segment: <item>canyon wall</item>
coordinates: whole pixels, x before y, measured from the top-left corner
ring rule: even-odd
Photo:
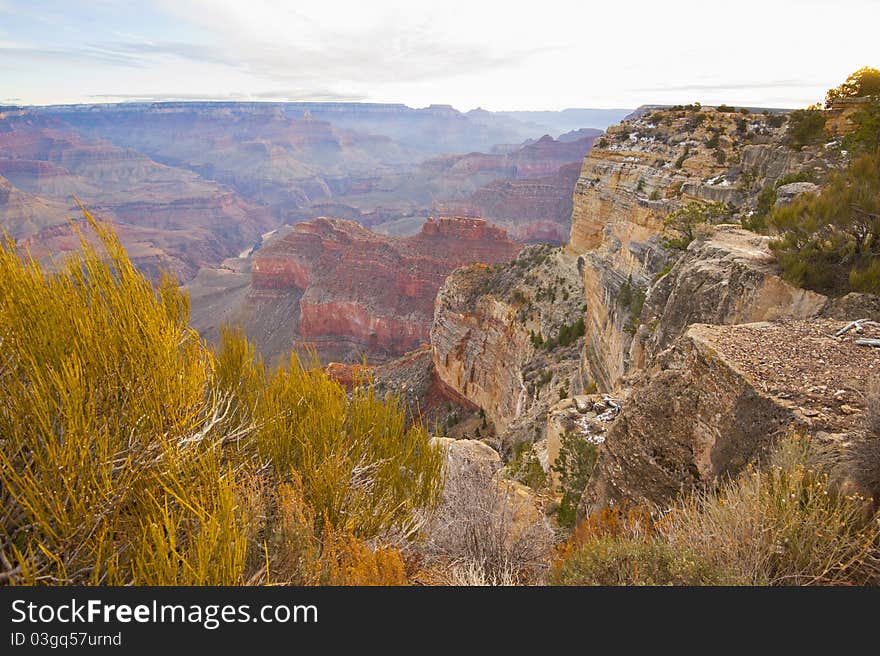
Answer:
[[[262,353],[271,360],[294,348],[313,346],[324,361],[357,362],[364,355],[375,361],[399,355],[428,341],[436,294],[446,277],[454,268],[475,262],[497,263],[514,258],[522,246],[507,238],[506,232],[481,220],[445,218],[427,220],[418,234],[400,239],[379,235],[350,220],[322,218],[289,227],[270,237],[249,259],[249,284],[243,296],[234,291],[237,317]],[[196,327],[205,335],[215,331],[201,305],[217,303],[205,289],[195,291],[194,313],[201,318]],[[203,287],[210,282],[207,272],[202,281]],[[226,276],[234,288],[238,281]]]
[[[446,280],[437,297],[431,333],[432,356],[437,373],[443,382],[483,410],[504,446],[537,439],[534,428],[543,426],[545,410],[562,396],[580,390],[579,353],[582,340],[573,332],[571,338],[558,339],[563,328],[574,331],[583,310],[583,290],[574,257],[560,249],[539,245],[526,248],[513,262],[492,267],[476,265],[457,270]]]
[[[170,270],[183,280],[193,277],[200,267],[216,263],[255,242],[274,222],[270,212],[241,198],[231,190],[186,171],[161,164],[140,153],[77,134],[59,120],[25,110],[0,111],[0,214],[0,223],[7,232],[27,246],[35,257],[48,258],[76,247],[78,240],[67,219],[81,220],[81,213],[73,198],[79,198],[95,216],[112,220],[116,231],[136,265],[149,274],[157,276],[160,267]]]
[[[818,177],[837,164],[832,153],[826,154],[820,147],[798,151],[785,145],[784,117],[718,111],[713,108],[690,107],[655,110],[640,115],[610,129],[585,159],[574,192],[569,251],[578,255],[586,293],[586,335],[583,364],[600,389],[610,390],[619,384],[626,373],[641,365],[639,347],[633,348],[633,339],[640,323],[641,304],[651,286],[665,274],[681,253],[664,245],[664,217],[691,201],[712,201],[726,204],[726,220],[737,222],[754,213],[759,192],[788,174],[798,173]],[[739,322],[747,313],[718,309],[712,312],[714,321]]]

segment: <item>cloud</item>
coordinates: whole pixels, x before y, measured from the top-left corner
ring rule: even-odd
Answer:
[[[634,89],[636,91],[642,92],[665,91],[725,91],[767,89],[799,89],[817,86],[814,82],[802,80],[775,80],[777,81],[730,83],[698,83],[678,85],[668,85],[645,87]]]
[[[263,101],[277,101],[281,102],[296,101],[325,102],[354,102],[366,100],[363,96],[340,93],[330,90],[313,90],[309,91],[292,89],[286,90],[272,90],[249,93],[243,92],[232,92],[220,94],[183,93],[172,91],[143,94],[131,93],[114,93],[88,94],[88,98],[103,102],[147,102],[202,101],[206,102]]]
[[[62,63],[68,63],[77,62],[110,64],[115,66],[134,67],[142,67],[149,64],[142,59],[122,52],[97,46],[68,48],[50,48],[25,45],[0,45],[0,57],[4,57],[24,59],[31,61],[50,61]]]
[[[94,44],[86,51],[78,51],[77,55],[116,59],[119,65],[148,65],[157,58],[170,57],[232,68],[274,81],[327,80],[356,81],[363,84],[447,78],[461,74],[515,66],[521,60],[533,56],[546,49],[524,48],[516,52],[494,53],[478,45],[466,44],[451,46],[435,35],[432,39],[418,34],[402,37],[390,27],[381,27],[353,38],[325,38],[333,45],[317,48],[301,45],[266,42],[240,42],[236,47],[178,42],[118,42]]]

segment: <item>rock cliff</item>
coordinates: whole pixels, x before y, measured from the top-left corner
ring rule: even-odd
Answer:
[[[580,391],[579,353],[581,341],[577,326],[583,311],[583,292],[574,257],[559,248],[540,245],[526,248],[512,263],[489,267],[476,265],[457,270],[449,277],[437,296],[431,338],[434,365],[441,380],[484,411],[502,445],[506,447],[521,441],[533,441],[541,437],[547,408],[562,397]]]
[[[694,323],[733,324],[816,317],[830,304],[827,297],[792,285],[782,279],[781,269],[768,246],[770,238],[733,226],[720,226],[711,232],[695,240],[668,273],[651,286],[638,320],[639,328],[627,361],[635,367],[644,366]]]
[[[430,343],[438,377],[487,413],[503,446],[547,439],[534,450],[548,474],[564,433],[573,431],[600,444],[598,464],[582,502],[582,513],[622,500],[667,504],[678,492],[713,483],[759,460],[779,435],[792,427],[822,433],[841,463],[841,475],[860,489],[877,492],[880,485],[857,464],[865,389],[864,372],[878,371],[876,352],[830,336],[844,321],[875,315],[876,299],[858,295],[836,300],[788,284],[769,248],[769,238],[739,227],[800,193],[810,193],[829,172],[844,163],[836,144],[791,148],[786,115],[742,113],[692,106],[644,111],[609,131],[586,156],[574,191],[570,242],[547,264],[462,269],[452,274],[438,296]],[[547,338],[548,328],[522,307],[538,308],[537,317],[547,312],[537,292],[555,279],[567,281],[565,321],[582,319],[584,336],[566,348],[548,354],[535,337]],[[670,245],[664,219],[693,200],[721,203],[724,223],[704,226],[684,251]],[[526,250],[520,256],[521,262],[539,251]]]
[[[637,375],[620,415],[608,430],[600,456],[581,503],[581,515],[620,501],[666,504],[682,491],[713,484],[759,460],[783,433],[792,429],[815,435],[839,464],[838,476],[860,492],[876,495],[880,490],[876,453],[866,468],[862,457],[877,441],[864,433],[867,379],[872,372],[880,372],[880,351],[855,344],[856,334],[833,335],[847,323],[824,319],[754,323],[731,326],[692,325],[671,347],[658,355],[655,365]],[[880,335],[880,330],[873,328],[868,336]]]
[[[689,106],[645,112],[610,129],[585,158],[574,192],[569,250],[578,255],[586,293],[586,339],[584,351],[585,367],[601,389],[612,390],[626,373],[642,363],[631,357],[632,340],[638,326],[641,302],[651,285],[674,263],[680,253],[665,248],[662,238],[664,216],[691,200],[725,203],[730,220],[748,218],[757,210],[759,192],[792,173],[817,178],[839,163],[834,154],[819,147],[797,150],[786,146],[787,129],[783,115],[735,113],[708,107]],[[739,321],[736,312],[725,318],[723,309],[716,309],[713,321]]]
[[[402,354],[428,341],[435,295],[446,277],[456,267],[475,262],[497,263],[513,258],[522,246],[508,239],[504,231],[481,220],[444,218],[427,220],[418,234],[402,239],[378,235],[351,221],[324,218],[298,224],[271,237],[250,259],[250,279],[247,291],[240,295],[232,319],[240,321],[263,355],[272,360],[294,347],[315,347],[323,361],[356,362],[363,354],[376,361]],[[211,295],[198,291],[193,312],[202,316],[202,302],[210,302]],[[196,325],[205,334],[211,333],[212,323]]]

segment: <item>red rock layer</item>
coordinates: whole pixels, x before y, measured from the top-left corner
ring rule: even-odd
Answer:
[[[373,354],[397,355],[427,341],[436,293],[448,274],[457,267],[474,262],[493,263],[510,260],[522,247],[508,238],[505,231],[478,219],[429,219],[418,235],[402,238],[380,236],[351,221],[322,218],[293,226],[290,233],[271,242],[254,255],[252,271],[252,289],[257,290],[303,289],[297,334],[305,341],[314,340],[319,350],[338,353],[340,345]]]
[[[437,209],[442,212],[481,217],[503,225],[513,236],[522,241],[564,243],[568,238],[574,186],[579,176],[581,164],[577,162],[562,166],[551,176],[533,179],[498,180],[478,190],[465,200],[438,204]]]

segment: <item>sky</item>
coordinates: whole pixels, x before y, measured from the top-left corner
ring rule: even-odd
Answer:
[[[635,107],[639,105],[698,102],[773,107],[803,107],[823,99],[825,91],[862,66],[880,67],[880,0],[739,0],[735,2],[676,0],[577,1],[395,0],[346,1],[210,0],[0,0],[0,104],[40,104],[175,100],[280,100],[397,102],[420,108],[438,102],[465,111],[479,106],[491,110]]]

